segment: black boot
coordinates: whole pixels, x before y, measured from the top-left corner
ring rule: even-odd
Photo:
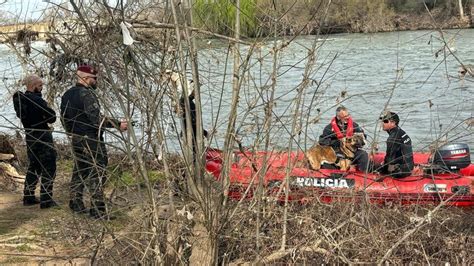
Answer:
[[[106,220],[114,220],[115,218],[115,217],[108,214],[107,213],[106,207],[104,202],[94,202],[90,211],[90,216],[95,219]]]
[[[35,205],[40,203],[40,201],[33,195],[34,196],[29,195],[28,196],[24,196],[23,199],[23,205],[26,206],[30,206]]]
[[[44,190],[42,185],[42,190],[40,196],[40,208],[43,209],[54,207],[58,206],[58,204],[53,200],[52,195],[53,197],[52,190]]]
[[[56,207],[59,205],[53,200],[51,199],[47,201],[41,201],[40,206],[41,209],[51,208],[52,207]]]
[[[69,207],[73,212],[80,213],[85,213],[86,211],[85,205],[84,204],[82,200],[78,199],[73,199],[69,201]]]

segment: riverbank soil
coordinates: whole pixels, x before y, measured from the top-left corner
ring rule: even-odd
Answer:
[[[73,215],[67,207],[67,182],[70,171],[64,171],[70,166],[70,162],[58,162],[58,175],[55,182],[54,197],[60,206],[48,209],[40,209],[39,205],[29,206],[22,206],[22,186],[14,190],[4,188],[0,188],[0,264],[18,263],[35,264],[63,264],[88,265],[90,254],[87,247],[91,244],[83,246],[89,241],[78,234],[81,230],[87,230],[87,226],[93,224],[89,221],[81,224],[78,220],[88,220],[80,216]],[[77,226],[84,227],[80,230]]]
[[[60,206],[47,209],[40,209],[39,205],[29,206],[23,206],[23,184],[11,181],[11,177],[0,171],[0,265],[13,263],[18,264],[62,264],[89,265],[94,249],[93,239],[97,233],[93,231],[102,228],[100,221],[94,221],[85,215],[75,215],[68,209],[68,183],[72,172],[73,164],[69,154],[68,146],[61,144],[55,144],[60,157],[57,163],[57,172],[54,184],[54,198]],[[15,158],[8,162],[24,176],[28,163],[26,157],[26,148],[22,139],[9,137],[1,135],[0,152],[14,154]],[[36,196],[39,196],[39,185],[37,185]]]
[[[394,29],[403,31],[406,30],[413,30],[436,29],[447,29],[468,28],[472,27],[472,26],[468,17],[464,20],[462,20],[458,17],[454,16],[442,16],[442,10],[436,10],[432,12],[433,17],[438,17],[434,22],[432,17],[428,14],[426,12],[421,14],[402,14],[394,16],[393,20],[394,22]]]
[[[89,212],[82,214],[73,213],[68,207],[69,197],[69,183],[73,168],[73,162],[68,144],[63,143],[55,143],[58,153],[57,170],[54,185],[54,199],[60,206],[47,209],[40,209],[39,205],[29,206],[23,206],[23,185],[15,182],[8,182],[12,179],[0,170],[0,265],[9,264],[58,264],[89,265],[100,260],[100,251],[111,248],[113,241],[111,235],[119,236],[125,225],[130,224],[129,217],[134,217],[133,208],[139,206],[143,206],[143,201],[132,187],[136,185],[132,172],[123,169],[132,168],[128,165],[123,163],[123,157],[114,153],[109,153],[109,182],[107,182],[106,191],[107,198],[113,194],[114,200],[109,202],[109,207],[114,210],[115,220],[94,220],[89,216]],[[21,138],[6,137],[2,135],[0,139],[2,143],[0,152],[14,154],[15,158],[9,161],[20,173],[24,175],[28,165],[24,143]],[[162,177],[158,171],[149,171],[149,177],[157,179]],[[86,189],[84,197],[86,207],[90,207],[89,196]],[[39,196],[39,185],[37,185],[36,196]]]
[[[387,11],[387,13],[375,14],[369,17],[357,17],[340,19],[326,24],[320,25],[318,21],[309,21],[301,19],[291,20],[286,23],[282,22],[285,31],[288,35],[292,35],[297,32],[304,35],[321,33],[323,34],[346,33],[365,33],[388,32],[414,30],[426,30],[453,29],[470,28],[474,26],[472,23],[472,15],[466,16],[464,20],[456,16],[446,15],[443,9],[436,9],[431,11],[431,15],[426,12],[396,13]]]
[[[69,182],[72,170],[72,160],[64,159],[57,162],[58,168],[54,190],[54,199],[60,206],[47,209],[40,209],[39,205],[29,206],[22,206],[22,188],[20,187],[14,190],[0,189],[0,265],[12,263],[27,264],[58,264],[89,265],[100,260],[96,259],[102,250],[111,248],[113,241],[111,235],[119,236],[125,226],[130,223],[129,219],[134,216],[132,209],[141,201],[136,198],[137,194],[131,189],[120,192],[111,192],[113,186],[108,186],[106,192],[109,196],[114,193],[115,197],[114,204],[109,203],[109,207],[113,205],[115,220],[93,220],[88,213],[82,214],[72,213],[68,206],[69,196]],[[129,203],[132,207],[119,209],[118,204]],[[85,200],[86,207],[91,206],[86,193]],[[36,195],[40,192],[37,188]]]
[[[69,147],[63,143],[55,143],[58,152],[57,171],[54,186],[54,199],[60,206],[47,209],[40,209],[39,205],[29,206],[23,206],[23,184],[13,184],[4,182],[8,177],[0,178],[0,265],[9,264],[32,264],[61,265],[65,264],[80,265],[89,265],[103,261],[113,261],[117,263],[122,260],[118,255],[121,250],[114,247],[115,243],[113,237],[120,237],[125,232],[131,231],[125,230],[126,226],[133,224],[138,212],[142,211],[145,204],[140,192],[142,184],[137,184],[133,174],[128,170],[131,166],[123,163],[123,156],[113,153],[109,153],[109,181],[106,186],[106,193],[110,210],[115,219],[111,220],[95,220],[89,216],[89,212],[82,214],[73,213],[68,207],[69,197],[69,183],[73,168],[73,161],[71,157]],[[23,141],[10,139],[9,143],[14,147],[15,158],[12,162],[21,174],[25,173],[28,163],[26,157]],[[149,171],[150,180],[158,180],[162,177],[159,171]],[[85,191],[84,200],[86,207],[90,207],[89,194]],[[104,250],[114,250],[115,258],[111,259]],[[39,186],[37,186],[36,194],[37,198],[39,194]],[[156,204],[163,204],[158,199]],[[138,218],[138,223],[143,222]],[[132,258],[130,261],[137,261]]]
[[[59,202],[61,206],[56,208],[41,210],[38,205],[26,207],[22,205],[22,192],[0,191],[0,264],[18,263],[20,264],[29,263],[65,264],[70,263],[78,265],[87,265],[89,260],[80,256],[85,255],[82,247],[74,244],[74,236],[65,237],[64,231],[71,230],[68,226],[73,218],[65,207],[62,198]]]

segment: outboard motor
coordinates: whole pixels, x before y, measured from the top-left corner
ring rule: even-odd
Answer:
[[[457,171],[470,165],[471,162],[470,157],[470,152],[469,148],[467,144],[454,143],[452,144],[447,144],[442,146],[437,149],[432,153],[430,158],[430,162],[432,166],[432,170],[439,172],[453,171]]]

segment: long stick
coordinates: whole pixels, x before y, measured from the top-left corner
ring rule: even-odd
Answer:
[[[231,109],[230,107],[229,122],[227,128],[224,145],[224,166],[221,175],[222,184],[226,199],[224,200],[226,201],[230,183],[229,178],[229,174],[231,161],[231,157],[234,143],[235,131],[235,127],[237,115],[237,109],[239,101],[240,87],[240,47],[238,41],[233,44],[234,61],[233,68],[232,92]],[[236,0],[236,5],[235,37],[234,38],[238,40],[240,37],[240,0]]]

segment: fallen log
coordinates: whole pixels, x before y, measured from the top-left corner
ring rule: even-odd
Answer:
[[[10,154],[0,153],[0,161],[4,161],[9,160],[13,158],[14,158],[14,154]]]
[[[16,180],[20,179],[22,183],[25,178],[25,176],[18,173],[16,169],[10,164],[5,162],[0,162],[0,173],[4,173],[3,174],[14,178],[14,180]]]

